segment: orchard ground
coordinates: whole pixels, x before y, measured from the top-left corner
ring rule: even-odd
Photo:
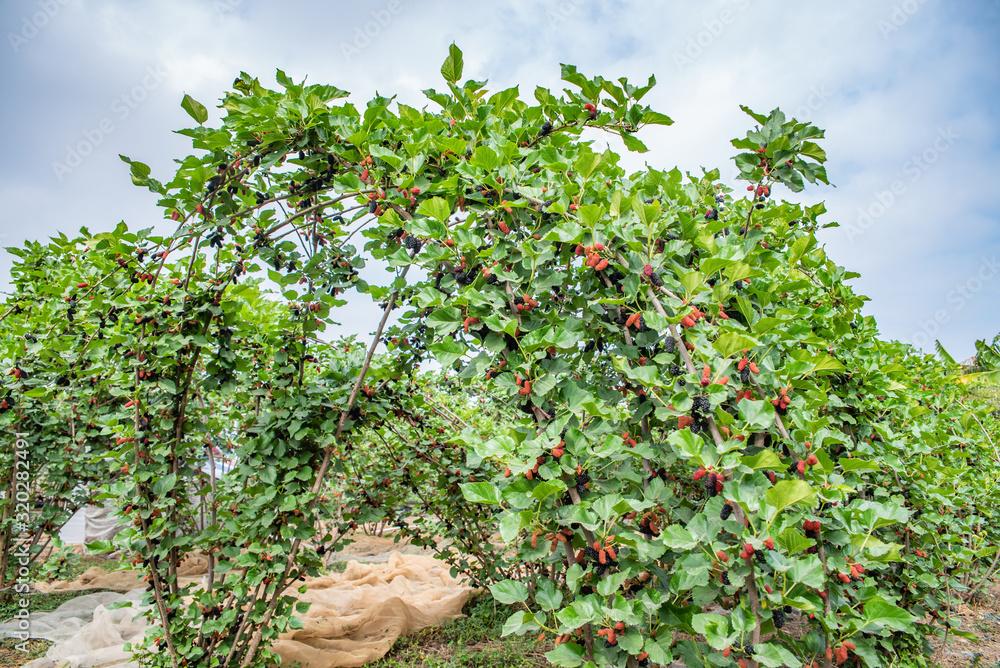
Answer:
[[[473,595],[463,610],[464,617],[439,626],[428,628],[399,639],[388,654],[380,660],[367,664],[375,668],[544,668],[550,665],[543,655],[554,647],[550,641],[539,643],[533,638],[518,636],[502,637],[502,628],[513,607],[497,603],[486,590]],[[1000,584],[991,584],[972,605],[959,605],[954,612],[961,620],[963,629],[973,631],[979,638],[978,644],[962,638],[952,638],[944,651],[939,639],[932,643],[935,654],[928,667],[953,668],[992,668],[1000,665]],[[390,534],[379,536],[359,532],[331,566],[330,571],[342,570],[350,559],[368,563],[384,563],[395,550],[410,553],[430,553],[407,545],[405,539],[399,542]],[[43,640],[29,641],[29,654],[17,650],[18,640],[0,638],[0,668],[16,668],[28,661],[43,656],[51,643]],[[33,594],[31,609],[37,612],[53,610],[68,600],[91,591]],[[116,562],[99,556],[85,557],[61,574],[65,579],[74,579],[90,566],[114,567]],[[4,620],[12,615],[12,603],[0,598],[0,617]],[[672,664],[673,668],[680,668],[684,665],[679,661]]]

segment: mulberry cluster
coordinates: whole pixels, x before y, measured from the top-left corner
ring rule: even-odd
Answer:
[[[710,498],[715,496],[720,493],[721,493],[723,484],[723,477],[713,472],[707,474],[704,486],[705,491]]]

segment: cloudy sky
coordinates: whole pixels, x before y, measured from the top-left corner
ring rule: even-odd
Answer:
[[[151,165],[155,178],[169,179],[174,161],[190,153],[187,139],[172,132],[192,124],[179,102],[188,92],[220,117],[215,105],[241,70],[273,86],[275,69],[350,90],[359,104],[377,91],[418,107],[426,103],[420,89],[443,86],[438,70],[452,40],[465,52],[465,78],[489,79],[494,90],[519,84],[527,97],[536,85],[559,88],[559,62],[575,64],[586,74],[643,81],[652,73],[659,83],[644,101],[676,120],[670,128],[650,128],[642,137],[652,151],[628,157],[628,167],[719,167],[732,183],[731,138],[743,135],[750,125],[739,104],[764,112],[776,107],[826,129],[831,187],[810,188],[796,198],[811,203],[824,200],[836,227],[819,235],[835,261],[863,274],[854,287],[872,299],[866,310],[877,318],[884,335],[932,350],[936,337],[959,359],[973,354],[973,340],[1000,334],[1000,169],[1000,0],[849,0],[803,3],[756,0],[656,1],[511,0],[477,3],[448,0],[383,0],[353,2],[226,0],[4,0],[0,5],[4,127],[7,158],[0,167],[0,245],[9,246],[86,226],[93,231],[109,229],[123,219],[133,228],[162,225],[153,195],[132,185],[120,153]],[[374,310],[359,304],[351,320],[373,330]],[[11,257],[0,254],[0,289],[5,287]]]

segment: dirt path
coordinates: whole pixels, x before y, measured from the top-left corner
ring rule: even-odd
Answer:
[[[947,647],[943,647],[943,640],[935,639],[932,643],[935,653],[934,657],[943,668],[967,668],[972,664],[977,654],[981,656],[978,665],[985,667],[997,666],[1000,661],[1000,585],[992,585],[985,594],[981,594],[974,605],[957,604],[953,614],[961,619],[960,630],[974,633],[979,639],[979,643],[962,638],[950,637]]]

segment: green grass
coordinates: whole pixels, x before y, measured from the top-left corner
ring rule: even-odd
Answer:
[[[330,573],[336,572],[339,573],[343,573],[346,569],[348,562],[346,561],[334,561],[328,566],[327,571]]]
[[[549,645],[537,643],[534,639],[518,636],[500,637],[502,626],[512,611],[509,607],[496,603],[489,594],[474,595],[462,610],[466,617],[452,621],[440,626],[424,629],[409,636],[399,638],[386,656],[370,665],[374,668],[533,668],[549,665],[544,658],[544,652],[550,649]]]
[[[28,652],[23,652],[17,649],[17,645],[21,642],[15,639],[0,639],[0,668],[14,668],[22,666],[29,661],[43,656],[52,643],[44,640],[31,640],[27,642],[28,646]]]

